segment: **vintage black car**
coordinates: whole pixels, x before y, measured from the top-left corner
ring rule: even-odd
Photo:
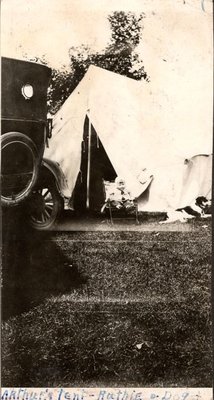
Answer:
[[[1,103],[2,107],[1,130],[1,203],[4,209],[24,208],[25,220],[33,227],[37,229],[48,229],[54,224],[64,206],[63,198],[60,194],[60,189],[63,184],[63,178],[57,165],[53,162],[47,159],[43,159],[44,150],[51,136],[51,120],[47,119],[47,91],[51,75],[51,69],[44,65],[36,63],[3,57],[1,69],[2,73],[2,92]]]
[[[51,69],[43,65],[35,63],[3,57],[1,68],[2,73],[1,80],[2,84],[1,95],[1,105],[2,109],[1,114],[1,200],[3,206],[13,206],[18,204],[27,198],[31,192],[37,180],[46,142],[50,133],[48,128],[47,113],[47,90],[51,74]]]

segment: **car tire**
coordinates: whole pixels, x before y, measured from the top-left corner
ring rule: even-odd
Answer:
[[[18,205],[27,198],[31,192],[37,180],[39,165],[39,158],[36,147],[32,140],[27,136],[19,132],[7,132],[1,136],[1,200],[2,206],[9,207]]]
[[[37,230],[47,230],[53,227],[63,210],[64,206],[64,202],[57,189],[55,184],[52,182],[46,183],[42,182],[37,184],[33,191],[28,201],[28,224],[33,228]]]

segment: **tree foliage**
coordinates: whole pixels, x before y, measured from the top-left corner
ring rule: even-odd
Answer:
[[[136,50],[136,48],[140,41],[142,34],[142,28],[141,24],[145,14],[137,15],[131,12],[117,11],[108,16],[111,32],[111,37],[109,45],[101,52],[92,52],[89,46],[82,45],[78,47],[71,47],[69,51],[70,63],[70,71],[63,71],[53,70],[52,78],[48,98],[49,109],[54,114],[72,92],[84,76],[89,66],[94,65],[126,76],[137,80],[144,79],[148,80],[148,76],[144,69],[143,62]]]
[[[108,18],[111,28],[111,39],[115,48],[117,45],[118,47],[126,45],[134,46],[134,47],[138,45],[141,37],[141,28],[140,24],[143,18],[144,18],[144,14],[142,12],[137,18],[136,14],[130,12],[126,13],[122,11],[118,12],[115,12],[111,15]]]

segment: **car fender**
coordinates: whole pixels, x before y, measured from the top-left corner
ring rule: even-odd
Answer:
[[[68,187],[67,181],[63,172],[59,164],[56,162],[46,158],[43,158],[42,165],[42,169],[44,169],[44,168],[48,170],[54,178],[56,183],[57,188],[61,196],[65,198],[70,198],[71,194]]]

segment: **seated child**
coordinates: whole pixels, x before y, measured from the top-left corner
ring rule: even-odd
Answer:
[[[127,190],[126,186],[125,181],[123,178],[117,177],[115,180],[115,187],[111,194],[110,193],[109,199],[111,203],[112,206],[121,209],[131,210],[134,206],[133,198],[131,195],[130,191]]]

